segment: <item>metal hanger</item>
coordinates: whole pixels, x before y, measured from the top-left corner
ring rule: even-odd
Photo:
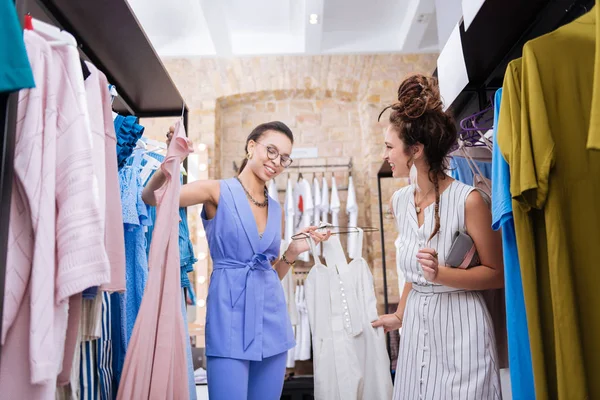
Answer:
[[[338,235],[354,233],[359,233],[361,229],[365,233],[370,233],[379,231],[379,228],[369,227],[348,227],[325,225],[323,225],[318,228],[318,230],[327,229],[331,231],[331,235]],[[294,240],[307,239],[311,237],[306,233],[302,232],[292,236],[293,241]],[[334,231],[334,229],[342,229],[338,231]]]

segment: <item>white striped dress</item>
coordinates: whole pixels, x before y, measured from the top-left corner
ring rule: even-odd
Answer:
[[[440,196],[440,231],[428,244],[429,238],[435,226],[434,204],[424,209],[424,224],[419,228],[415,208],[413,187],[409,186],[397,191],[393,198],[393,206],[399,232],[397,259],[397,267],[414,286],[408,297],[404,315],[394,389],[394,400],[435,399],[482,400],[502,398],[495,341],[492,321],[481,292],[459,290],[429,283],[424,277],[422,270],[416,259],[416,254],[420,248],[431,247],[438,251],[440,264],[444,266],[445,256],[450,248],[454,232],[465,231],[465,205],[467,196],[475,189],[455,180]]]

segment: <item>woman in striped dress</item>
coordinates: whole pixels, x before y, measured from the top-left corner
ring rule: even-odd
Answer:
[[[433,78],[417,75],[406,79],[399,88],[397,103],[393,105],[386,134],[385,160],[392,166],[394,177],[410,177],[411,184],[394,193],[391,204],[399,232],[397,265],[407,278],[396,313],[381,316],[374,326],[383,326],[387,332],[402,327],[393,400],[433,399],[484,400],[502,398],[493,325],[481,291],[503,287],[503,269],[500,236],[491,229],[491,213],[482,195],[472,187],[454,180],[445,174],[448,153],[456,142],[457,132],[452,118],[443,111],[437,83]],[[445,265],[445,259],[457,231],[465,232],[474,239],[481,264],[467,269],[452,268]]]

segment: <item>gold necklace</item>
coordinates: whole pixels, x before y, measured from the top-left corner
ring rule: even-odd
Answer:
[[[433,187],[429,189],[429,191],[419,200],[415,200],[415,210],[417,214],[420,214],[422,210],[420,206],[421,201],[426,198],[428,194],[432,191]]]
[[[249,192],[245,187],[239,178],[240,177],[236,177],[236,178],[242,187],[247,197],[252,203],[258,207],[263,208],[268,206],[269,199],[268,196],[268,191],[266,187],[264,189],[264,193],[265,199],[263,202],[259,202],[253,198],[251,194]]]

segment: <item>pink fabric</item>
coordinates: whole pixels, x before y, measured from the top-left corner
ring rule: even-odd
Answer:
[[[57,381],[57,386],[63,386],[69,384],[71,376],[71,371],[73,366],[74,356],[76,351],[80,351],[78,337],[78,333],[82,310],[82,305],[83,299],[81,293],[70,297],[69,302],[69,306],[68,325],[65,342],[62,370],[58,376]]]
[[[97,74],[99,83],[95,86],[100,90],[102,108],[104,143],[105,149],[104,153],[105,181],[106,210],[105,215],[105,237],[106,251],[111,265],[111,278],[110,282],[101,286],[101,290],[112,292],[124,292],[126,287],[125,276],[126,268],[124,234],[121,199],[118,172],[118,168],[116,148],[117,138],[113,121],[111,99],[106,76],[93,65],[87,64],[93,76]]]
[[[117,399],[122,400],[137,399],[182,400],[189,399],[189,388],[187,383],[185,326],[181,310],[180,263],[178,243],[179,227],[179,199],[181,186],[179,177],[180,161],[193,150],[186,138],[182,124],[178,121],[175,127],[175,138],[172,142],[161,168],[167,179],[165,185],[155,192],[158,202],[155,227],[149,255],[149,274],[145,292],[129,345],[118,392]]]
[[[111,267],[110,282],[101,286],[101,290],[115,292],[125,290],[125,256],[123,224],[119,187],[116,148],[116,135],[112,118],[112,109],[108,87],[108,82],[104,74],[91,63],[86,63],[91,74],[84,81],[90,129],[93,140],[93,156],[94,172],[97,179],[97,190],[99,197],[99,207],[104,227],[103,232],[106,250]],[[69,383],[74,353],[79,350],[78,331],[80,326],[82,307],[82,296],[73,296],[70,300],[68,326],[64,354],[63,368],[58,380],[59,385],[65,385]],[[96,318],[101,318],[101,314],[97,314]]]
[[[13,190],[9,231],[5,301],[2,336],[3,344],[0,368],[0,394],[6,399],[54,399],[56,380],[62,364],[67,324],[69,297],[91,286],[97,286],[109,281],[110,274],[97,198],[90,189],[89,181],[94,172],[92,162],[92,142],[87,126],[82,74],[77,50],[70,46],[50,47],[42,37],[35,32],[25,31],[24,37],[37,88],[20,92],[16,138]]]

